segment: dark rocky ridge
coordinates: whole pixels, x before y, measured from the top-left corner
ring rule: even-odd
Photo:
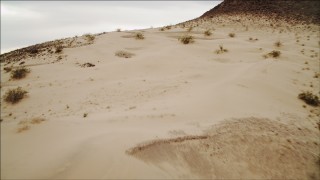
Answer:
[[[242,14],[247,15],[268,16],[276,20],[279,19],[284,20],[290,22],[296,22],[320,24],[320,1],[318,0],[225,0],[215,7],[205,13],[198,18],[212,18],[216,16],[223,15],[229,15]]]

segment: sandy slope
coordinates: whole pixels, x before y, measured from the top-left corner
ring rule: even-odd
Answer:
[[[1,179],[20,178],[39,179],[48,178],[95,178],[239,178],[320,178],[317,161],[320,153],[319,130],[319,109],[309,106],[303,109],[304,102],[296,98],[301,91],[308,90],[318,94],[319,86],[318,79],[313,77],[315,72],[319,72],[319,35],[315,26],[308,29],[307,26],[285,27],[267,27],[254,24],[246,31],[244,25],[224,21],[224,25],[220,23],[205,22],[190,32],[196,38],[194,44],[182,45],[176,38],[186,33],[186,29],[178,27],[170,30],[149,29],[141,31],[145,36],[145,40],[137,40],[131,37],[135,32],[111,32],[97,36],[92,44],[78,47],[64,48],[62,54],[56,54],[24,59],[25,65],[32,70],[24,80],[10,80],[10,74],[3,71],[4,63],[1,64],[1,96],[10,88],[20,86],[29,92],[28,97],[13,105],[1,101]],[[29,129],[17,134],[17,130],[22,126],[21,121],[31,120],[36,117],[43,117],[45,121],[38,124],[29,124]],[[205,136],[209,138],[177,142],[173,139],[164,141],[164,139],[188,136]],[[121,58],[114,55],[117,50],[127,50],[135,55],[131,58]],[[282,54],[276,59],[262,57],[273,50],[280,50]],[[214,53],[221,43],[229,52],[222,54]],[[215,28],[211,37],[204,37],[203,33],[206,28]],[[159,140],[145,148],[136,145]],[[83,68],[79,65],[89,62],[96,66]],[[274,43],[279,40],[283,43],[283,47],[275,47]],[[233,31],[237,37],[231,38],[227,35]],[[258,38],[258,41],[249,41],[249,37]],[[18,66],[18,62],[4,65]],[[238,119],[229,123],[230,118]],[[61,60],[57,61],[57,56],[62,56]],[[134,147],[141,148],[133,152]],[[84,113],[89,114],[84,119]]]

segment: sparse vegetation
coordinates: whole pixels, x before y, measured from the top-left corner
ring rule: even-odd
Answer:
[[[137,39],[141,40],[145,38],[143,34],[139,32],[140,33],[136,33],[135,35],[135,39]]]
[[[84,113],[83,116],[85,119],[88,115],[88,113]]]
[[[84,35],[87,40],[91,42],[94,41],[95,37],[94,35],[90,34],[86,34]]]
[[[14,104],[18,102],[25,97],[25,96],[28,92],[24,90],[20,87],[13,89],[9,89],[4,96],[4,99],[6,102]]]
[[[163,27],[158,30],[162,31],[165,31],[165,28]]]
[[[190,35],[186,35],[179,37],[179,39],[178,39],[181,43],[186,44],[193,43],[194,41],[194,37]]]
[[[303,92],[298,95],[298,98],[302,100],[307,104],[313,106],[318,106],[320,103],[319,97],[316,95],[315,95],[308,91],[304,92]]]
[[[235,37],[235,33],[229,33],[229,37],[234,38]]]
[[[21,79],[25,77],[29,72],[30,74],[30,69],[28,69],[24,67],[20,67],[11,71],[11,78],[14,79]]]
[[[279,41],[278,41],[273,44],[277,47],[281,47],[282,45],[283,44]]]
[[[276,50],[274,50],[269,53],[265,55],[264,54],[264,58],[273,57],[274,58],[278,58],[280,56],[281,52]]]
[[[125,51],[117,51],[115,54],[116,56],[124,58],[130,58],[135,54]]]
[[[194,29],[193,28],[192,26],[188,28],[187,31],[190,32]]]
[[[226,49],[224,49],[223,45],[219,45],[219,49],[215,51],[217,53],[215,54],[220,54],[228,52],[228,50]]]
[[[120,32],[121,32],[121,29],[119,28],[115,31]]]
[[[212,34],[212,32],[210,30],[206,30],[204,33],[205,36],[211,36]]]

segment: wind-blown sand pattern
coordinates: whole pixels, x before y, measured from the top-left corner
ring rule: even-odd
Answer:
[[[173,179],[177,178],[250,179],[319,179],[320,157],[320,106],[309,105],[297,97],[302,92],[307,90],[318,97],[320,92],[319,31],[319,24],[313,22],[303,23],[299,20],[293,23],[284,19],[276,20],[266,16],[251,14],[221,14],[199,18],[172,26],[132,31],[111,32],[64,39],[41,44],[1,55],[1,179]],[[5,101],[4,95],[10,89],[20,87],[28,92],[19,102],[12,104]],[[22,79],[11,79],[11,71],[21,66],[29,68],[30,72]],[[194,43],[183,44],[179,41],[180,37],[187,34],[193,37]],[[130,57],[115,55],[119,51],[129,53]],[[144,39],[135,39],[135,33],[143,33]],[[280,51],[279,57],[273,57],[272,51]],[[203,35],[206,30],[213,32],[210,36]],[[57,51],[58,47],[62,47],[62,52]],[[230,37],[229,33],[234,33],[235,37]],[[279,40],[282,45],[275,45]]]

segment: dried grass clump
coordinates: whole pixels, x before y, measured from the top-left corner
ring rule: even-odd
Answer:
[[[206,30],[204,33],[205,36],[211,36],[212,34],[212,32],[210,30]]]
[[[315,95],[308,91],[304,92],[303,92],[298,95],[298,98],[302,100],[307,104],[312,106],[316,106],[320,105],[320,101],[318,96]]]
[[[186,44],[193,43],[194,41],[194,37],[190,35],[186,35],[179,37],[179,39],[178,39],[181,43]]]
[[[130,58],[135,54],[125,51],[117,51],[115,54],[116,56],[124,58]]]
[[[220,54],[228,52],[228,50],[226,49],[224,49],[223,45],[219,45],[219,49],[215,51],[217,53],[215,54]]]
[[[18,102],[25,97],[25,96],[28,92],[24,90],[20,87],[13,89],[9,89],[4,96],[4,99],[6,102],[14,104]]]
[[[30,73],[30,69],[28,69],[24,67],[20,67],[11,71],[11,78],[14,79],[21,79],[25,77],[26,77],[27,74]]]
[[[139,39],[140,40],[145,39],[144,35],[143,34],[139,32],[140,33],[136,33],[135,35],[135,39]]]

